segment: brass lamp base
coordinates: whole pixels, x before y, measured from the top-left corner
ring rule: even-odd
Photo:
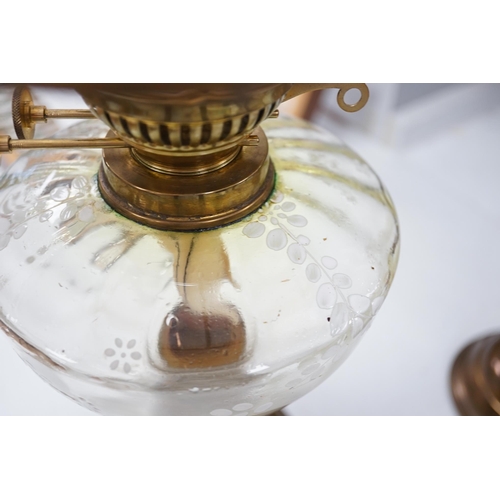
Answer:
[[[461,351],[454,363],[451,374],[452,394],[459,411],[463,416],[495,416],[500,415],[500,334],[496,334],[471,343]]]

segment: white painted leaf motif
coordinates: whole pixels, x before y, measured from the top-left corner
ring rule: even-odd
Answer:
[[[277,191],[276,191],[271,198],[271,202],[275,203],[279,203],[283,200],[284,196],[281,192]]]
[[[285,232],[281,228],[277,228],[270,231],[267,236],[266,242],[268,247],[276,251],[283,249],[287,243],[287,237]]]
[[[304,369],[301,373],[303,375],[307,375],[311,374],[317,370],[319,367],[320,369],[320,364],[318,363],[314,363],[316,364],[311,365]]]
[[[307,237],[303,235],[299,235],[297,238],[297,242],[301,245],[306,246],[310,244],[310,239]]]
[[[260,413],[265,411],[269,409],[273,406],[273,404],[272,402],[268,402],[256,408],[255,407],[254,413]]]
[[[2,234],[4,235],[0,235],[0,250],[2,250],[8,246],[10,239],[11,236],[8,234]]]
[[[349,304],[356,312],[361,314],[365,312],[370,308],[371,302],[369,298],[365,296],[358,294],[353,294],[348,297]]]
[[[28,204],[33,204],[35,201],[36,196],[34,191],[32,190],[34,189],[28,189],[24,194],[24,202]]]
[[[14,230],[13,235],[14,239],[18,239],[25,233],[27,229],[27,225],[25,224],[19,226]]]
[[[257,238],[261,236],[264,232],[265,230],[265,225],[259,222],[252,222],[248,224],[243,228],[243,234],[250,238]]]
[[[302,227],[306,226],[308,222],[306,218],[304,216],[300,215],[292,215],[287,218],[287,219],[290,224],[296,227]]]
[[[345,303],[341,302],[336,304],[331,313],[330,320],[330,333],[334,336],[339,334],[343,332],[349,323],[349,312],[348,308]]]
[[[61,212],[60,217],[61,221],[67,221],[74,217],[76,215],[77,211],[77,207],[73,204],[68,204]]]
[[[298,378],[297,379],[293,379],[293,380],[285,384],[285,387],[289,388],[293,388],[297,386],[302,383],[304,379]]]
[[[350,277],[348,275],[340,273],[338,273],[333,275],[332,280],[334,285],[340,288],[344,289],[348,288],[352,286],[352,281]]]
[[[316,300],[319,307],[324,309],[328,309],[332,308],[335,304],[337,298],[335,289],[331,283],[323,283],[319,288],[317,294]]]
[[[234,411],[245,411],[250,409],[253,408],[253,404],[247,403],[241,403],[236,405],[231,409]]]
[[[314,283],[315,283],[320,280],[321,274],[321,270],[317,264],[313,263],[312,263],[307,266],[306,271],[306,276],[308,280]]]
[[[78,215],[79,220],[84,221],[82,222],[87,222],[91,221],[94,217],[93,208],[88,206],[81,209]]]
[[[337,344],[330,347],[322,354],[321,359],[325,360],[333,358],[335,359],[336,358],[342,353],[343,349],[340,345]]]
[[[217,409],[212,411],[209,413],[213,416],[231,416],[233,412],[231,410],[225,409]]]
[[[24,221],[26,217],[26,214],[24,210],[16,210],[13,214],[11,219],[13,223],[20,223]]]
[[[0,218],[0,233],[3,233],[7,231],[10,227],[10,222],[5,218]]]
[[[333,257],[328,256],[324,256],[321,260],[322,263],[326,268],[331,270],[337,267],[338,263],[337,262]]]
[[[358,334],[362,331],[364,324],[362,319],[358,317],[357,317],[352,320],[351,329],[351,333],[353,338],[356,338]]]
[[[288,212],[293,211],[296,207],[295,203],[291,202],[286,202],[281,205],[281,209],[285,212]]]
[[[50,192],[50,196],[52,200],[57,201],[62,201],[66,200],[69,196],[69,191],[68,187],[64,186],[60,186],[56,187]]]
[[[299,371],[303,371],[306,367],[311,366],[311,365],[316,363],[316,357],[314,356],[310,357],[309,357],[303,360],[298,364],[297,368]]]
[[[71,187],[75,189],[81,189],[87,186],[88,182],[86,178],[82,176],[78,176],[74,178],[71,184]]]
[[[307,255],[305,250],[304,247],[297,243],[293,243],[288,247],[287,252],[288,255],[291,261],[298,264],[302,264],[306,259]]]
[[[374,313],[376,313],[380,308],[384,300],[384,298],[380,296],[381,297],[376,297],[372,302],[372,308]]]
[[[40,222],[44,222],[50,219],[53,214],[53,211],[51,210],[47,210],[41,214],[39,218]]]
[[[6,215],[10,215],[13,211],[13,209],[10,204],[10,200],[8,198],[3,205],[2,208],[3,213]]]

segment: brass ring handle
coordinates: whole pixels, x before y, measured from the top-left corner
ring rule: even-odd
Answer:
[[[366,84],[360,83],[331,83],[329,84],[293,84],[290,90],[285,95],[284,101],[288,100],[304,93],[319,90],[330,88],[335,88],[339,89],[337,97],[337,103],[341,109],[347,112],[355,112],[363,108],[369,99],[369,90]],[[351,89],[356,89],[360,91],[360,99],[354,104],[350,104],[346,103],[345,98],[346,93]]]

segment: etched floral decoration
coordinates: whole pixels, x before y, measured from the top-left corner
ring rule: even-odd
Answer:
[[[273,402],[269,402],[255,406],[250,403],[241,403],[234,405],[231,409],[227,408],[218,408],[210,412],[210,416],[239,416],[256,415],[264,413],[270,409],[273,405]]]
[[[122,339],[116,337],[115,342],[116,349],[112,348],[107,348],[104,352],[104,354],[107,358],[112,360],[109,366],[112,371],[120,368],[120,363],[123,361],[121,368],[127,375],[132,369],[131,360],[129,364],[129,359],[137,361],[141,359],[142,355],[137,351],[132,351],[136,344],[136,340],[132,339],[125,344]]]
[[[257,220],[250,221],[243,229],[243,234],[250,238],[258,238],[263,236],[271,226],[275,226],[266,233],[266,244],[269,249],[276,251],[286,250],[287,257],[295,264],[304,265],[304,272],[309,282],[318,284],[316,299],[318,307],[329,311],[328,317],[330,332],[337,344],[350,343],[362,330],[373,315],[371,299],[361,294],[349,294],[345,291],[352,287],[352,280],[347,274],[333,272],[339,264],[333,256],[325,255],[319,257],[312,254],[308,247],[311,241],[306,234],[296,234],[297,228],[303,228],[307,226],[308,222],[304,216],[294,213],[296,208],[295,202],[284,201],[284,195],[280,192],[276,192],[270,200],[273,216],[257,215]]]
[[[346,147],[328,139],[326,134],[307,135],[307,125],[277,119],[267,126],[270,150],[280,190],[256,212],[232,224],[193,234],[158,230],[129,220],[110,208],[100,194],[97,175],[102,163],[101,150],[47,150],[23,153],[0,179],[0,326],[16,344],[22,357],[53,386],[89,408],[108,415],[128,414],[237,416],[270,414],[303,396],[336,370],[357,344],[388,292],[397,263],[399,236],[395,211],[377,176]],[[162,327],[166,318],[188,304],[205,335],[175,339]],[[106,134],[106,125],[94,126],[95,119],[63,136],[94,137]],[[209,366],[226,344],[242,355],[238,362]],[[227,326],[241,320],[243,335],[235,337]],[[202,359],[205,364],[188,366],[193,358]],[[201,345],[207,354],[192,351]],[[168,342],[160,353],[161,338]]]
[[[6,248],[12,239],[19,239],[27,230],[29,221],[36,218],[42,223],[55,219],[54,214],[58,211],[58,222],[66,226],[79,222],[85,224],[94,221],[94,211],[93,202],[89,202],[88,194],[92,187],[89,179],[81,175],[74,178],[70,184],[53,181],[54,171],[30,189],[23,197],[20,190],[23,186],[13,186],[11,191],[7,192],[5,199],[1,201],[0,214],[0,251]]]

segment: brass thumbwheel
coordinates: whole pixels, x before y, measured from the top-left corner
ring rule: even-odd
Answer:
[[[32,96],[28,87],[23,85],[15,88],[12,100],[12,113],[14,128],[17,136],[19,140],[30,140],[34,138],[36,123],[45,122],[49,119],[63,118],[68,119],[93,119],[95,117],[91,111],[86,109],[48,109],[42,105],[34,105]]]
[[[30,114],[30,110],[33,105],[33,101],[31,93],[27,86],[17,86],[14,91],[12,101],[12,113],[13,123],[16,134],[19,139],[33,139],[35,131],[35,123],[29,118]]]

